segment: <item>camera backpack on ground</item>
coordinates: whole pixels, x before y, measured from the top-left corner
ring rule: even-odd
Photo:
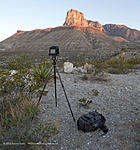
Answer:
[[[108,129],[106,125],[105,124],[106,119],[105,118],[104,116],[96,111],[92,111],[94,112],[90,112],[84,115],[83,115],[80,117],[79,118],[77,122],[78,130],[82,130],[84,132],[89,132],[94,131],[99,128],[104,132],[105,135],[108,131]]]

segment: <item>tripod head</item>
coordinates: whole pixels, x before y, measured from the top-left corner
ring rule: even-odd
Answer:
[[[56,59],[57,61],[56,57],[57,56],[52,56],[53,66],[56,66]]]

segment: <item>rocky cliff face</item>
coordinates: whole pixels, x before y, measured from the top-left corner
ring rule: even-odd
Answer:
[[[129,28],[123,25],[109,24],[107,24],[103,26],[98,22],[93,21],[89,20],[87,20],[84,18],[84,14],[76,10],[75,10],[72,9],[67,12],[67,16],[64,24],[62,25],[67,26],[76,26],[89,27],[93,27],[102,32],[103,32],[108,35],[116,38],[118,37],[118,38],[130,41],[140,40],[140,31],[132,29]]]
[[[92,20],[87,20],[88,24],[88,26],[92,26],[96,28],[101,31],[105,31],[103,26],[98,22],[90,21]]]
[[[72,9],[68,11],[67,14],[65,22],[63,25],[66,26],[78,26],[89,27],[87,26],[91,27],[95,27],[97,30],[101,31],[104,31],[104,29],[102,25],[98,22],[90,21],[92,20],[87,20],[84,18],[84,14],[83,13],[76,10],[75,10]]]
[[[111,36],[119,36],[127,40],[131,40],[132,41],[136,40],[140,40],[140,31],[133,29],[131,29],[123,25],[109,24],[107,24],[103,26],[105,30],[105,33]]]
[[[85,18],[84,20],[84,14],[76,10],[71,9],[71,11],[70,9],[67,13],[66,22],[65,20],[64,26],[70,26],[72,25],[77,26],[88,26],[88,22],[87,22]]]

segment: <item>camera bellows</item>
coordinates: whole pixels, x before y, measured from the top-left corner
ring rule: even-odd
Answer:
[[[78,130],[82,130],[84,132],[89,132],[94,131],[99,128],[104,132],[105,135],[108,131],[108,129],[106,125],[105,124],[106,119],[105,118],[104,116],[96,111],[92,111],[94,112],[90,112],[84,115],[83,115],[80,117],[79,118],[77,122]]]

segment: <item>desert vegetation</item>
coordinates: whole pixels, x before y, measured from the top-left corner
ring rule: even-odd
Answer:
[[[114,74],[124,74],[129,72],[136,67],[135,66],[135,65],[140,64],[140,58],[136,57],[134,57],[129,59],[115,58],[105,61],[101,62],[96,62],[92,64],[94,64],[96,68],[95,70],[95,74],[97,74],[103,71],[104,71]]]
[[[105,82],[109,81],[110,79],[110,75],[113,74],[126,74],[130,72],[136,72],[136,68],[137,70],[140,66],[140,58],[138,57],[133,57],[129,59],[121,58],[114,58],[104,61],[89,62],[93,65],[93,68],[95,68],[91,70],[87,70],[87,72],[82,76],[82,80],[98,81]]]
[[[0,144],[8,142],[11,143],[25,143],[25,145],[15,145],[13,146],[9,145],[1,146],[4,150],[19,149],[23,148],[28,149],[39,149],[41,145],[35,146],[37,145],[29,145],[29,143],[47,142],[50,137],[58,133],[58,126],[56,122],[47,121],[43,120],[40,116],[40,108],[37,104],[38,98],[40,95],[42,86],[44,85],[45,79],[48,73],[49,63],[46,62],[33,66],[30,60],[25,57],[15,59],[8,63],[8,69],[0,69],[0,125]],[[47,95],[47,89],[43,94],[43,95]]]
[[[87,100],[89,99],[82,97],[84,98],[79,99],[78,102],[79,102],[79,106],[88,107],[92,102],[92,100]]]
[[[0,69],[0,86],[1,84],[0,91],[0,143],[10,142],[17,143],[25,143],[25,145],[12,146],[8,145],[3,146],[3,149],[7,150],[23,148],[27,149],[39,149],[42,145],[35,146],[28,144],[30,143],[47,142],[49,138],[58,133],[58,123],[50,121],[44,120],[40,114],[40,108],[37,104],[41,91],[51,66],[50,62],[43,61],[43,62],[36,63],[29,59],[25,56],[11,60],[8,64],[6,68]],[[93,65],[93,70],[87,71],[82,78],[84,80],[93,79],[103,81],[108,81],[104,77],[105,73],[118,74],[125,74],[135,70],[136,66],[140,64],[140,57],[134,57],[129,59],[118,58],[114,58],[104,61],[89,62]],[[92,105],[93,101],[90,99],[83,97],[78,100],[78,104],[80,107],[88,109]],[[94,98],[100,96],[99,90],[95,89],[91,89],[90,93]],[[46,88],[43,94],[46,97],[48,92]],[[62,65],[62,62],[58,62],[58,65],[61,69]],[[49,82],[53,81],[52,80],[53,75],[52,74]],[[34,115],[34,119],[32,119]],[[76,82],[73,83],[77,84]]]

